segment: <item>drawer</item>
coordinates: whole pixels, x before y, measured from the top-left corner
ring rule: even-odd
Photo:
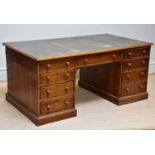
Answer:
[[[140,71],[136,71],[125,73],[123,73],[122,78],[122,82],[125,83],[137,81],[144,80],[147,78],[147,70],[142,70]]]
[[[52,113],[58,111],[64,110],[66,109],[73,108],[74,105],[73,96],[70,96],[66,97],[57,98],[50,100],[41,102],[41,106],[39,107],[41,107],[40,111],[41,115]]]
[[[149,57],[149,52],[150,54],[149,50],[150,52],[149,48],[139,48],[135,49],[131,49],[124,52],[124,59],[129,59],[144,58]]]
[[[122,67],[124,72],[125,71],[126,71],[139,68],[148,68],[148,62],[149,62],[148,58],[146,59],[132,60],[127,61],[123,62]]]
[[[74,59],[59,59],[57,60],[53,60],[41,62],[39,64],[39,71],[42,72],[48,72],[53,70],[64,69],[69,70],[67,69],[74,68],[75,64]]]
[[[74,80],[75,72],[75,71],[71,69],[66,71],[65,69],[63,69],[56,71],[52,71],[48,73],[44,73],[40,74],[40,83],[41,87],[43,85],[49,84],[54,82],[63,81],[69,81]]]
[[[73,94],[73,82],[68,82],[64,83],[55,84],[48,86],[44,86],[40,88],[40,98],[41,100],[50,98],[55,97],[66,95]]]
[[[118,52],[108,53],[106,53],[98,54],[86,56],[82,56],[77,59],[78,67],[87,66],[97,64],[101,64],[105,63],[110,62],[120,61],[121,59],[121,51]]]
[[[122,96],[131,95],[144,92],[146,91],[146,82],[137,82],[139,83],[127,84],[122,86],[122,94],[121,92]]]

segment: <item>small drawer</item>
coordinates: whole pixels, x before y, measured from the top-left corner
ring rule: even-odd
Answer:
[[[131,49],[124,52],[124,59],[128,59],[126,60],[131,59],[141,58],[145,58],[149,57],[149,52],[150,54],[149,50],[150,52],[149,48],[138,48],[136,49]]]
[[[101,64],[111,62],[120,61],[121,59],[121,51],[117,52],[109,53],[95,54],[97,55],[82,56],[77,59],[78,67],[88,66],[96,64]]]
[[[54,84],[53,85],[41,87],[40,90],[40,98],[41,100],[50,98],[55,97],[66,95],[73,94],[73,82],[68,82],[64,83]]]
[[[63,110],[72,108],[74,107],[74,103],[73,96],[69,96],[67,97],[63,97],[62,99],[62,97],[54,99],[53,99],[46,101],[42,101],[41,103],[41,107],[40,111],[41,115],[52,113],[54,112]]]
[[[123,70],[123,71],[127,71],[140,68],[148,68],[148,58],[146,59],[132,60],[127,61],[123,62],[122,66]]]
[[[123,73],[122,79],[123,83],[136,82],[134,81],[146,80],[147,76],[147,70],[142,70],[140,71],[136,71],[125,73]]]
[[[121,92],[122,96],[123,96],[135,94],[145,92],[146,90],[146,82],[137,82],[139,83],[127,84],[122,86],[122,94]]]
[[[52,60],[48,61],[40,62],[39,67],[39,71],[42,72],[49,72],[53,70],[64,69],[69,70],[67,69],[74,68],[75,64],[74,59],[60,59],[58,60]]]
[[[44,73],[40,74],[40,85],[43,86],[41,85],[46,85],[54,82],[63,81],[69,81],[74,80],[74,75],[75,77],[74,72],[75,74],[74,70],[71,69],[67,71],[63,69],[56,71],[52,71],[48,73]]]

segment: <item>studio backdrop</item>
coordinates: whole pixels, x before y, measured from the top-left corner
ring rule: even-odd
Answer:
[[[135,25],[130,24],[126,25],[122,24],[121,25],[115,24],[110,25],[108,24],[94,24],[79,24],[69,24],[65,25],[61,24],[57,25],[58,24],[50,25],[44,25],[40,24],[35,25],[27,24],[23,25],[3,24],[4,25],[0,25],[0,81],[8,79],[6,77],[6,64],[5,49],[3,45],[1,44],[4,42],[14,41],[33,40],[48,39],[75,36],[89,35],[96,34],[110,33],[111,34],[123,36],[139,40],[142,40],[150,42],[155,43],[155,25],[145,25],[141,24]],[[153,45],[151,52],[149,70],[150,74],[155,72],[155,48]]]

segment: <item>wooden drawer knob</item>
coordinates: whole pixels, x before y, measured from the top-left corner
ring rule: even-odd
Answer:
[[[49,64],[46,65],[47,69],[48,69],[52,66]]]
[[[47,76],[46,79],[49,80],[52,78],[49,76]]]
[[[51,93],[51,90],[47,90],[46,93],[49,94]]]
[[[130,90],[130,88],[127,87],[126,90],[128,93]]]
[[[146,64],[146,61],[144,60],[142,60],[142,64]]]
[[[145,87],[143,85],[139,85],[139,88],[143,89]]]
[[[71,74],[67,73],[65,74],[66,78],[69,78],[71,76],[69,75]]]
[[[143,50],[143,54],[146,54],[148,52],[145,50]]]
[[[140,75],[143,76],[146,74],[144,72],[140,72]]]
[[[84,59],[84,62],[87,63],[88,61],[88,59]]]
[[[128,74],[126,77],[129,79],[131,78],[131,75]]]
[[[118,56],[115,54],[112,55],[114,59]]]
[[[69,101],[65,101],[65,103],[67,106],[70,102]]]
[[[70,62],[67,62],[65,63],[68,68],[70,66]]]
[[[65,87],[65,90],[68,91],[69,91],[69,87]]]
[[[134,54],[132,52],[128,52],[128,56],[132,56]]]
[[[51,105],[47,105],[47,107],[46,105],[47,109],[51,109]]]
[[[132,63],[129,63],[127,64],[129,68],[130,67],[132,66]]]

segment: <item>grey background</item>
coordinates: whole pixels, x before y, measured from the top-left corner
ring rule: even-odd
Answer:
[[[82,25],[75,24],[61,25],[63,24],[55,25],[43,25],[39,24],[35,25],[28,24],[20,25],[16,25],[8,24],[6,25],[0,25],[0,80],[6,80],[6,62],[5,55],[4,46],[2,46],[2,42],[17,41],[27,40],[42,39],[56,38],[65,37],[76,36],[85,35],[98,34],[109,33],[122,36],[140,40],[142,40],[150,42],[155,43],[155,25],[146,25],[138,24],[140,25],[130,24],[125,25],[123,24],[119,25],[115,24],[108,24],[104,25],[100,24],[80,24]],[[150,72],[155,72],[155,48],[153,45],[152,49],[150,63]]]

